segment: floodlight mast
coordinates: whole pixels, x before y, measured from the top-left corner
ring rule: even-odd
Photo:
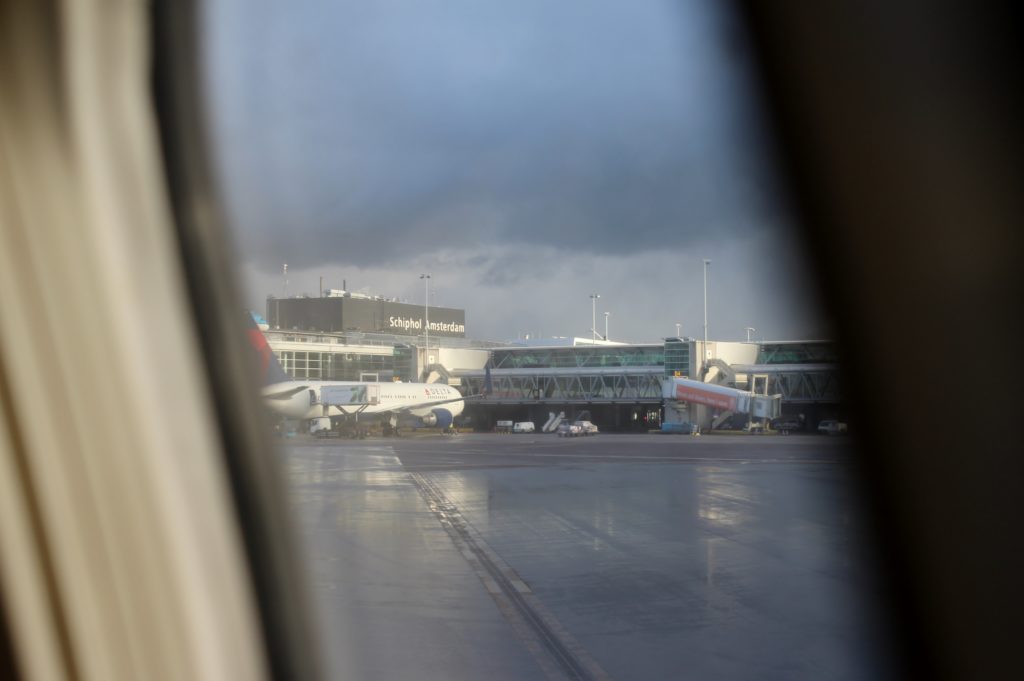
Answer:
[[[425,310],[424,319],[424,337],[425,353],[424,357],[425,363],[430,360],[428,355],[429,349],[429,282],[431,278],[431,273],[425,273],[420,275],[420,279],[424,280],[425,286],[425,295],[424,306]]]
[[[708,268],[711,263],[711,259],[703,259],[704,287],[704,321],[703,330],[704,334],[703,343],[703,355],[702,364],[706,364],[708,357],[708,352],[707,348],[708,340],[708,324],[707,301],[708,273]]]

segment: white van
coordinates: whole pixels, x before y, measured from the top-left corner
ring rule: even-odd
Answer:
[[[535,432],[535,424],[532,422],[516,422],[513,427],[513,433],[531,433]]]
[[[318,417],[310,420],[309,427],[310,434],[320,437],[327,437],[331,430],[331,419],[328,417]]]

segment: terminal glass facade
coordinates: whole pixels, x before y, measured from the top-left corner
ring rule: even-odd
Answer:
[[[393,366],[394,376],[400,380],[406,382],[413,382],[415,379],[415,350],[412,346],[406,345],[395,345],[393,352]]]
[[[551,348],[509,348],[492,350],[493,367],[498,369],[547,368],[576,368],[665,366],[665,350],[663,345],[657,344],[640,345],[567,347]]]
[[[394,356],[390,354],[368,354],[346,353],[282,351],[276,353],[278,359],[286,373],[294,379],[351,381],[359,381],[367,374],[374,374],[378,380],[390,380],[394,370]]]
[[[691,367],[690,363],[692,354],[691,349],[692,342],[676,338],[670,338],[665,340],[664,351],[664,364],[666,376],[673,376],[677,375],[685,377],[689,377],[691,373]]]
[[[838,363],[839,360],[834,343],[830,341],[791,342],[764,343],[760,345],[757,364],[795,364],[818,363]]]

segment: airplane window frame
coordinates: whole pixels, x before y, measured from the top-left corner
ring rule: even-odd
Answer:
[[[956,487],[957,471],[935,464],[943,456],[956,457],[961,438],[930,439],[930,456],[900,448],[905,442],[866,407],[868,395],[879,396],[876,403],[894,408],[898,393],[874,390],[865,380],[882,351],[868,334],[882,329],[893,346],[913,343],[915,331],[886,308],[884,290],[855,291],[849,273],[889,265],[883,254],[857,249],[843,251],[858,220],[873,221],[883,214],[870,190],[881,189],[858,141],[880,130],[875,155],[882,160],[913,152],[895,124],[902,112],[875,108],[871,96],[835,106],[836,74],[846,75],[859,94],[871,93],[865,83],[877,76],[886,59],[860,51],[874,45],[899,68],[906,99],[929,95],[929,65],[916,59],[911,44],[922,36],[943,43],[964,38],[960,53],[973,58],[964,67],[976,75],[997,70],[1021,49],[1000,44],[999,52],[989,56],[981,45],[987,37],[1013,33],[990,19],[969,36],[953,12],[939,12],[927,27],[914,24],[927,11],[903,10],[891,18],[881,6],[855,9],[852,1],[810,12],[806,7],[741,5],[754,38],[787,174],[803,217],[803,236],[819,265],[816,278],[826,299],[834,303],[852,402],[865,429],[858,440],[863,458],[861,495],[872,504],[876,533],[883,543],[888,587],[901,647],[917,658],[906,667],[910,675],[955,676],[972,661],[991,671],[1013,664],[1013,648],[993,625],[1004,621],[995,604],[1020,604],[1019,589],[1013,588],[1008,564],[989,575],[990,560],[975,567],[956,561],[954,573],[930,561],[940,558],[931,545],[900,546],[906,538],[942,535],[941,492]],[[266,462],[273,456],[248,402],[230,400],[230,389],[255,388],[239,359],[241,344],[233,338],[234,284],[221,274],[230,270],[232,260],[215,183],[205,156],[201,58],[197,2],[154,4],[155,90],[169,183],[207,362],[251,562],[256,573],[267,643],[275,673],[309,679],[314,672],[299,659],[312,637],[305,635],[309,615],[291,597],[302,592],[300,575],[280,558],[292,547],[281,516],[287,516],[279,482]],[[1006,428],[996,427],[980,436],[976,457],[959,472],[986,483],[1004,497],[1013,497],[1015,475],[986,475],[986,465],[1020,473],[1020,463],[1008,456]],[[975,227],[989,255],[1020,244],[1004,230],[1014,202],[1000,183],[964,196],[965,203],[995,206]],[[1017,140],[1012,120],[1020,120],[1020,98],[1011,94],[980,103],[984,119],[1010,140]],[[1007,389],[981,379],[943,377],[944,382],[926,376],[920,383],[925,390],[990,389],[993,401],[1014,399]],[[893,187],[881,196],[896,201],[910,218],[925,219],[930,214],[917,186]],[[920,223],[882,220],[892,242],[909,248],[928,235],[915,231]],[[1016,333],[1003,321],[981,319],[971,330],[1002,346]],[[962,507],[971,494],[957,497],[963,528],[980,528],[993,519],[985,510]],[[932,329],[961,320],[927,299],[919,312]],[[985,598],[974,608],[950,587],[952,577],[973,579]],[[962,342],[952,333],[928,338],[937,354],[962,352]],[[1017,164],[994,151],[987,164],[997,179],[1006,180]],[[907,422],[922,426],[935,419],[923,406],[903,406]],[[1004,538],[1006,556],[1024,556],[1023,539]],[[966,546],[987,556],[984,533],[964,537]],[[1013,310],[1013,295],[990,286],[992,298]],[[959,618],[977,622],[990,620],[967,634],[951,624]],[[1024,494],[999,503],[1020,518]],[[835,40],[851,24],[861,28],[858,42]],[[904,278],[910,280],[928,263],[908,263]],[[909,465],[923,465],[925,473],[916,480],[905,471]],[[937,103],[956,107],[958,93],[949,93]],[[905,499],[915,496],[927,505],[918,508]],[[1014,274],[1002,271],[1000,278],[1016,282]],[[945,628],[926,620],[935,613]],[[968,134],[954,127],[950,139]],[[941,660],[956,662],[944,670]]]
[[[232,276],[235,251],[231,245],[217,185],[208,156],[206,115],[202,91],[201,3],[195,0],[159,1],[152,4],[153,95],[167,182],[181,256],[189,287],[218,424],[244,545],[248,555],[271,678],[323,679],[322,658],[312,631],[315,626],[284,486],[258,396],[258,389],[242,334],[243,312],[236,302],[242,299]]]

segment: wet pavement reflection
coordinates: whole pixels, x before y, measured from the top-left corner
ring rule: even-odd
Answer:
[[[283,451],[332,665],[337,678],[535,679],[559,677],[522,629],[535,607],[554,623],[535,640],[563,635],[596,677],[629,680],[677,678],[876,679],[886,676],[870,611],[872,593],[841,445],[825,438],[693,440],[652,436],[610,436],[565,442],[552,439],[468,435],[384,441],[295,443]],[[528,616],[517,624],[484,568],[491,569],[487,555],[503,566],[532,601],[519,605]]]

